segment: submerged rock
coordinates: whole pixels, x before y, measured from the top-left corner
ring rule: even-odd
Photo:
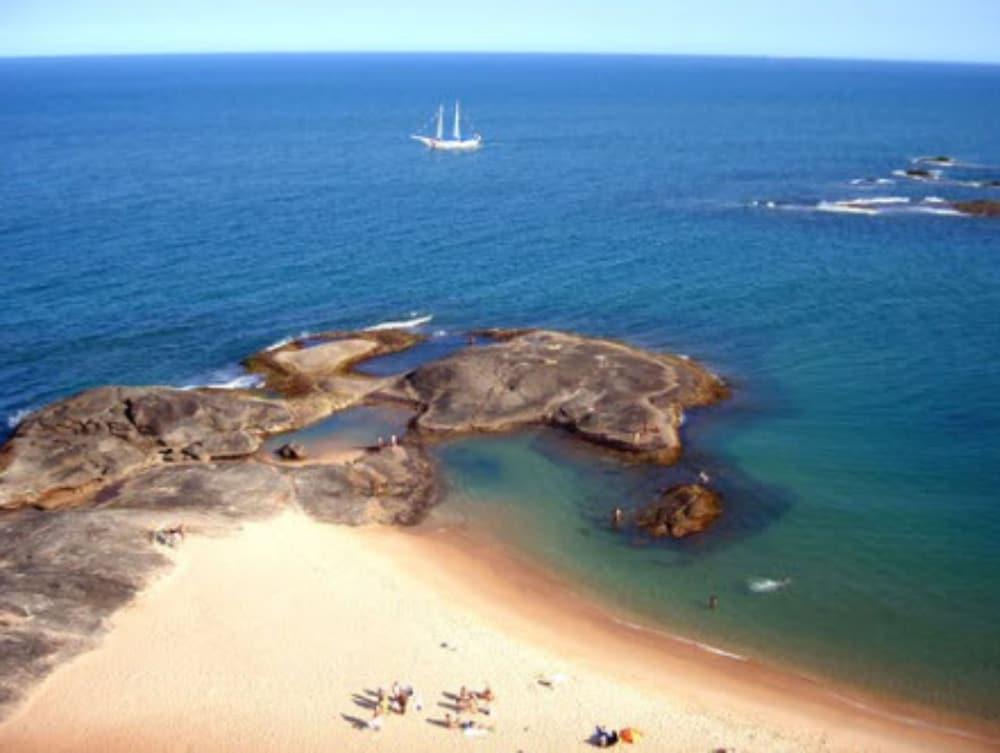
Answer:
[[[712,404],[729,394],[722,380],[695,362],[682,357],[652,353],[617,342],[546,330],[493,331],[489,333],[498,341],[493,344],[467,348],[447,358],[420,367],[397,382],[394,393],[411,401],[419,410],[413,426],[423,436],[444,436],[472,432],[499,432],[535,424],[558,427],[592,443],[633,454],[641,459],[671,464],[682,449],[678,431],[686,408]]]
[[[664,492],[661,498],[640,511],[636,516],[636,524],[652,536],[682,538],[690,534],[702,532],[710,526],[722,513],[721,498],[716,492],[699,484],[688,484],[673,487]]]

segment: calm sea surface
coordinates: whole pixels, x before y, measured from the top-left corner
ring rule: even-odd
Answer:
[[[288,335],[433,314],[427,332],[441,339],[475,326],[532,325],[573,329],[691,354],[731,380],[736,396],[726,407],[692,414],[686,428],[689,452],[681,468],[641,472],[581,451],[547,433],[463,442],[440,449],[452,483],[448,510],[484,525],[625,609],[737,652],[792,661],[805,670],[996,719],[1000,708],[1000,223],[945,215],[933,197],[1000,196],[1000,189],[969,184],[1000,177],[1000,67],[665,58],[449,56],[221,56],[0,61],[0,435],[26,411],[80,389],[109,382],[187,384],[231,381],[239,357]],[[607,512],[706,467],[725,494],[729,513],[715,534],[688,542],[645,546],[604,529]],[[471,156],[430,154],[406,138],[442,103],[459,96],[487,145]],[[962,161],[931,184],[892,176],[920,155],[950,154]],[[831,201],[892,197],[878,213],[846,213]],[[791,581],[781,590],[760,593],[750,587],[764,578]],[[708,593],[719,594],[720,610],[702,608]],[[862,177],[895,182],[851,184]]]

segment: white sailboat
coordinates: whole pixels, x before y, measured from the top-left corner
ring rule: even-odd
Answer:
[[[436,125],[435,136],[431,137],[417,134],[413,134],[411,138],[425,145],[430,149],[446,151],[472,151],[480,148],[482,144],[482,136],[476,132],[471,138],[463,139],[461,135],[461,119],[459,102],[456,101],[455,106],[452,138],[444,139],[444,106],[440,104],[436,116]]]

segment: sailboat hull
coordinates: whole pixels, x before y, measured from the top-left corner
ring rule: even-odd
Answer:
[[[482,147],[482,138],[464,139],[457,140],[453,139],[439,139],[425,136],[413,135],[413,139],[423,144],[429,149],[443,151],[473,151]]]

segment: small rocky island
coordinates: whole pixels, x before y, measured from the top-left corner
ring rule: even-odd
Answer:
[[[399,375],[376,377],[354,371],[362,361],[414,347],[422,338],[404,330],[324,333],[257,353],[246,360],[245,368],[262,376],[263,388],[234,390],[110,386],[89,390],[37,411],[23,421],[0,451],[0,716],[55,664],[94,645],[112,613],[126,604],[171,562],[171,550],[188,531],[222,534],[245,522],[297,508],[324,523],[416,525],[439,499],[438,473],[426,447],[443,439],[543,425],[638,462],[672,464],[681,453],[680,427],[686,410],[720,401],[728,394],[722,379],[685,357],[652,353],[614,341],[544,330],[491,330],[475,334],[485,341]],[[361,404],[391,404],[411,411],[408,429],[397,444],[369,448],[348,462],[312,460],[294,446],[279,454],[264,450],[264,439],[302,428],[335,412]],[[717,494],[695,484],[672,490],[640,514],[635,523],[655,536],[683,536],[701,531],[722,512]]]

